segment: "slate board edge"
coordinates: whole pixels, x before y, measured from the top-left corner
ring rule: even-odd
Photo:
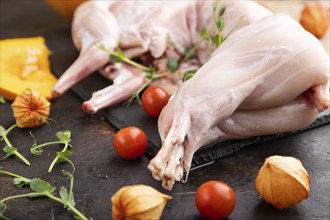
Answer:
[[[197,167],[215,160],[229,155],[238,151],[244,147],[249,146],[255,144],[262,143],[270,141],[300,133],[310,130],[317,127],[325,125],[330,123],[330,115],[325,115],[318,118],[311,124],[305,128],[290,132],[282,133],[271,135],[256,137],[251,138],[238,141],[233,141],[220,143],[216,143],[212,145],[207,146],[201,149],[195,153],[192,163],[192,167]],[[215,145],[219,145],[218,149],[210,150],[209,148]]]
[[[328,114],[316,119],[313,123],[306,127],[302,129],[291,132],[277,134],[257,137],[248,138],[248,139],[232,141],[215,143],[204,147],[196,152],[193,158],[191,167],[196,168],[205,164],[209,164],[217,159],[227,156],[236,152],[243,148],[243,147],[248,146],[255,144],[262,143],[296,134],[330,123],[330,115]],[[91,95],[90,88],[88,89],[83,88],[82,84],[76,84],[71,90],[77,95],[84,100],[90,99]],[[116,128],[119,129],[123,128],[123,123],[110,115],[107,108],[97,113],[103,117]],[[148,142],[148,147],[145,153],[145,155],[149,160],[153,158],[159,150],[158,144],[149,139]],[[93,74],[87,78],[92,78],[96,79],[97,74]]]

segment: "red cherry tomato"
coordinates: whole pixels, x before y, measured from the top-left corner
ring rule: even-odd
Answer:
[[[147,88],[145,92],[143,93],[142,98],[142,106],[145,112],[149,115],[153,117],[158,117],[160,114],[165,105],[167,104],[170,97],[167,93],[166,91],[159,87],[155,86],[150,86],[152,87]]]
[[[145,133],[139,128],[137,127],[131,126],[122,129],[117,132],[114,137],[113,142],[113,147],[116,153],[121,157],[125,159],[133,159],[137,158],[142,155],[145,151],[147,147],[147,137]]]
[[[195,201],[196,206],[201,215],[209,219],[221,219],[225,218],[231,214],[235,206],[236,202],[236,198],[233,190],[230,186],[223,182],[215,180],[211,180],[201,185],[196,192]]]

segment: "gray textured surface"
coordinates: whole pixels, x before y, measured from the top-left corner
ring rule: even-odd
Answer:
[[[115,129],[106,121],[97,116],[89,116],[81,110],[81,99],[69,91],[63,97],[52,101],[51,117],[58,122],[50,127],[45,125],[31,130],[40,144],[55,139],[55,133],[60,130],[67,129],[72,131],[73,159],[77,169],[74,189],[77,206],[87,216],[96,219],[109,219],[111,215],[111,207],[110,198],[117,190],[123,186],[134,184],[146,184],[173,196],[164,210],[162,219],[201,219],[194,205],[194,193],[200,184],[208,180],[217,179],[229,183],[235,191],[237,198],[237,203],[234,211],[229,219],[330,219],[329,203],[330,189],[329,177],[330,147],[329,143],[330,129],[329,125],[324,126],[302,133],[261,144],[255,144],[245,148],[236,153],[218,160],[211,165],[192,171],[186,184],[177,183],[171,192],[166,192],[160,187],[160,183],[154,180],[147,169],[148,160],[145,156],[133,161],[125,161],[116,156],[111,146],[112,136]],[[54,72],[62,73],[78,55],[71,42],[70,31],[70,24],[65,22],[58,17],[40,1],[1,1],[1,38],[25,37],[41,35],[45,36],[49,47],[53,51],[52,62]],[[265,203],[261,197],[256,193],[254,185],[256,176],[266,157],[272,155],[280,155],[293,156],[301,160],[311,177],[311,191],[308,199],[298,205],[288,209],[280,211]],[[14,129],[9,137],[12,142],[32,163],[32,167],[27,167],[17,159],[11,158],[4,162],[0,162],[0,167],[30,177],[40,177],[56,185],[58,189],[63,185],[68,186],[68,180],[59,172],[68,165],[58,165],[51,174],[47,173],[47,169],[55,153],[61,147],[54,146],[47,149],[43,156],[34,156],[29,154],[29,148],[34,143],[28,132],[31,129]],[[39,199],[20,199],[8,203],[7,216],[13,219],[73,219],[71,214],[64,210],[63,206],[46,199]],[[5,176],[0,176],[0,199],[12,195],[28,191],[26,189],[17,189],[11,184],[12,179]],[[0,106],[0,124],[7,128],[14,123],[9,103]],[[152,120],[143,123],[153,123]],[[0,157],[4,154],[0,151]]]

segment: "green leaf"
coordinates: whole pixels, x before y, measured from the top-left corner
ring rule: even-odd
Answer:
[[[2,104],[6,103],[6,101],[4,97],[2,96],[0,96],[0,103]]]
[[[220,4],[220,7],[218,17],[224,16],[223,15],[225,11],[225,9],[226,9],[224,4]]]
[[[154,78],[154,74],[152,73],[147,73],[145,77],[147,79],[152,80]]]
[[[110,56],[110,60],[115,63],[121,63],[122,61],[119,56],[115,55],[116,54],[111,54]]]
[[[32,180],[22,177],[20,178],[14,178],[13,180],[13,184],[18,187],[20,188],[25,185],[29,185],[31,181]]]
[[[222,16],[217,22],[217,28],[219,32],[223,30],[225,23],[224,24],[224,19]]]
[[[118,46],[116,50],[118,57],[119,55],[119,58],[123,60],[125,57],[125,56],[122,50],[121,50]]]
[[[192,77],[193,77],[193,75],[198,71],[196,70],[189,70],[185,72],[183,78],[183,82],[187,81],[188,80]]]
[[[3,150],[4,152],[10,155],[14,153],[16,150],[17,152],[17,148],[15,148],[11,146],[8,146],[8,145],[4,147]]]
[[[70,136],[71,138],[71,132],[68,130],[65,130],[61,131],[57,132],[57,133],[56,135],[59,140],[65,142],[69,142],[71,141]]]
[[[209,35],[207,29],[204,27],[203,27],[200,32],[200,34],[201,38],[206,39],[210,36]]]
[[[155,72],[155,68],[151,66],[150,66],[144,71],[147,73],[153,76],[154,72]],[[152,77],[151,79],[153,79]]]
[[[222,39],[220,35],[218,34],[217,34],[213,36],[212,39],[214,43],[217,47],[222,43]]]
[[[0,136],[3,137],[5,135],[6,129],[2,126],[0,124]]]
[[[178,65],[178,61],[174,58],[170,57],[167,62],[167,67],[171,72],[175,72],[177,69]]]
[[[57,152],[57,154],[59,157],[58,161],[57,162],[57,163],[68,162],[69,159],[68,159],[72,154],[72,152],[70,151],[65,151],[63,152]]]
[[[187,60],[194,58],[196,55],[194,50],[190,48],[185,48],[184,53],[184,59]]]
[[[48,194],[52,194],[55,190],[56,188],[49,183],[45,181],[38,178],[33,178],[30,183],[30,187],[34,192]]]
[[[121,49],[119,47],[116,49],[116,53],[111,53],[110,55],[110,59],[112,62],[119,63],[123,62],[123,61],[125,57],[125,56]]]
[[[62,186],[59,193],[60,193],[60,196],[63,201],[68,202],[69,197],[68,192],[66,188]]]
[[[65,187],[61,187],[60,192],[60,196],[62,200],[71,205],[72,205],[74,208],[75,204],[73,193],[72,194],[72,195],[70,199],[69,196],[67,189]]]

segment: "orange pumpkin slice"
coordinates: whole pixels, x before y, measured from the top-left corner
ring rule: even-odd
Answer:
[[[49,100],[51,99],[51,91],[57,79],[51,72],[49,58],[50,52],[45,43],[45,39],[42,37],[33,37],[31,38],[23,38],[0,40],[0,47],[1,51],[0,58],[0,95],[4,97],[8,100],[14,100],[16,96],[20,94],[27,88],[29,88],[38,91]]]

